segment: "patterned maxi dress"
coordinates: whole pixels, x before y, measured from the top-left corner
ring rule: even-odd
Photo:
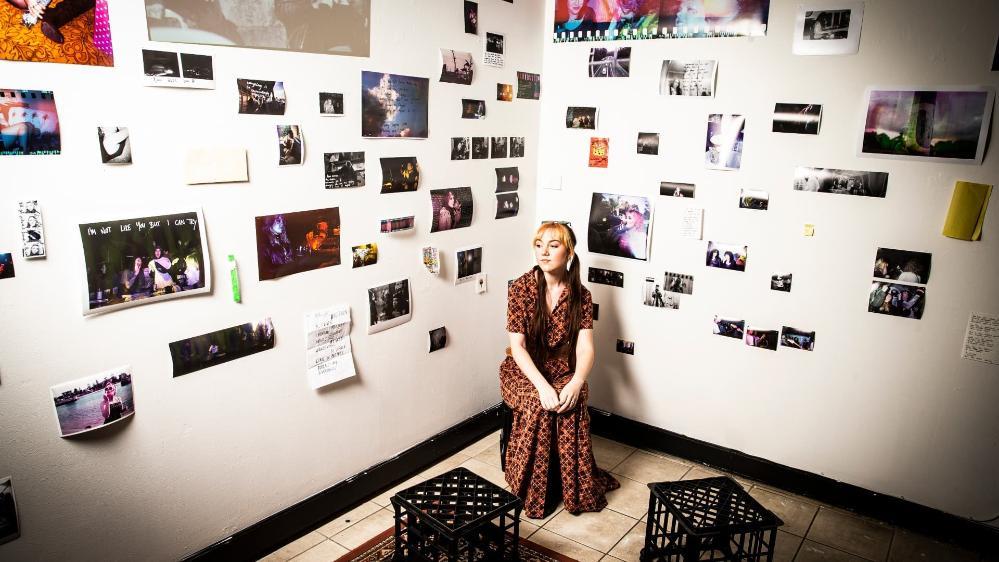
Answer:
[[[590,434],[590,417],[586,405],[588,398],[588,385],[584,384],[576,407],[559,415],[542,409],[537,390],[509,355],[500,366],[500,383],[503,400],[513,409],[512,430],[506,450],[506,480],[514,493],[525,500],[525,515],[540,519],[544,514],[553,427],[556,435],[565,509],[571,513],[602,510],[607,504],[605,491],[617,489],[620,485],[609,473],[598,468],[593,455]],[[535,308],[537,289],[536,268],[517,279],[509,289],[508,302],[507,332],[526,334],[529,318]],[[548,344],[554,348],[568,336],[568,312],[567,291],[563,291],[551,316],[547,335]],[[555,356],[538,369],[559,393],[572,377],[566,356]],[[593,329],[592,296],[584,287],[581,329]]]

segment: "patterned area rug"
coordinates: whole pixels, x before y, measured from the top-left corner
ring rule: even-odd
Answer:
[[[394,550],[394,528],[389,528],[364,544],[338,559],[334,562],[386,562],[391,560]],[[519,549],[520,562],[578,562],[577,560],[558,553],[536,544],[521,537]]]
[[[42,34],[41,26],[37,25],[30,29],[24,26],[21,21],[22,12],[6,2],[0,0],[0,59],[19,61],[52,62],[100,66],[113,66],[113,58],[96,47],[93,42],[94,30],[94,10],[90,10],[60,28],[66,42],[60,45],[51,41]],[[59,2],[55,2],[51,5],[56,6]],[[4,87],[13,86],[6,83]]]

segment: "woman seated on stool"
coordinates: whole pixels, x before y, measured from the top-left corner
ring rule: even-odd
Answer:
[[[506,449],[505,476],[511,490],[525,501],[524,514],[531,518],[543,518],[554,510],[561,498],[570,514],[601,510],[608,504],[604,493],[621,485],[607,472],[598,468],[593,455],[590,437],[590,417],[586,405],[588,394],[586,379],[594,363],[592,296],[580,281],[580,264],[574,250],[576,239],[570,227],[557,223],[544,223],[533,237],[537,266],[516,280],[509,289],[507,325],[511,347],[500,368],[501,393],[505,402],[513,411],[512,429]]]

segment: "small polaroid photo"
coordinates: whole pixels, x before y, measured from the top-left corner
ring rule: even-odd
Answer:
[[[877,278],[894,280],[901,283],[922,284],[927,283],[929,278],[932,254],[923,252],[883,248],[878,248],[876,253],[873,276]]]
[[[442,326],[429,331],[428,346],[430,354],[431,353],[438,351],[446,347],[447,343],[447,331],[445,326]]]
[[[765,330],[754,328],[748,328],[745,330],[744,343],[748,346],[776,351],[778,344],[778,330]]]
[[[776,133],[785,133],[817,135],[820,128],[822,112],[822,106],[817,104],[776,103],[773,118],[772,131]]]
[[[299,125],[276,125],[277,130],[279,153],[279,166],[292,165],[302,165],[305,153],[304,140]]]
[[[412,317],[411,295],[409,278],[399,280],[374,287],[368,288],[369,314],[369,322],[367,330],[368,335],[383,331],[410,321]]]
[[[455,255],[456,257],[456,268],[454,284],[457,285],[472,281],[482,272],[482,246],[477,246],[457,250]]]
[[[344,99],[342,93],[319,92],[319,111],[321,116],[329,116],[338,117],[344,115]]]
[[[598,108],[594,107],[580,107],[568,106],[566,114],[566,128],[579,129],[588,129],[592,130],[596,129],[597,121]]]
[[[772,275],[770,287],[772,291],[791,292],[792,280],[792,273],[776,273]]]
[[[484,44],[483,65],[500,68],[504,67],[505,47],[505,38],[502,34],[486,32],[485,37]]]
[[[20,201],[18,207],[22,239],[22,256],[27,259],[45,258],[47,253],[42,216],[37,200]],[[11,263],[11,276],[14,268]]]
[[[616,351],[623,354],[634,355],[634,350],[635,346],[634,342],[620,339],[616,339]]]
[[[132,164],[132,157],[129,132],[128,128],[122,127],[106,127],[102,126],[97,128],[97,133],[101,155],[101,161],[105,164]]]
[[[0,479],[0,544],[16,540],[20,535],[19,519],[16,502],[12,482],[12,478],[8,476]]]
[[[740,340],[743,339],[745,328],[745,320],[736,319],[715,315],[713,321],[713,334]]]
[[[784,347],[794,348],[806,351],[813,351],[815,342],[815,331],[808,332],[796,329],[791,327],[783,326],[781,332],[780,345]]]
[[[739,209],[764,210],[768,210],[769,200],[769,196],[768,192],[760,190],[740,189],[739,204]]]
[[[798,6],[793,31],[792,53],[796,55],[843,55],[858,53],[864,14],[864,0],[824,0],[816,2],[807,2]]]
[[[695,198],[696,184],[686,183],[668,182],[664,181],[660,183],[660,196],[669,196],[685,198]]]
[[[639,132],[637,142],[637,153],[645,155],[658,155],[659,149],[660,136],[659,133],[651,133]]]

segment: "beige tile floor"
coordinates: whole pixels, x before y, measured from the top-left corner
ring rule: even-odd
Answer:
[[[711,477],[722,473],[693,462],[652,451],[641,450],[594,436],[594,452],[600,467],[611,471],[622,484],[621,488],[608,494],[608,508],[599,513],[585,513],[575,517],[560,508],[548,518],[541,520],[523,519],[520,527],[521,535],[534,542],[584,562],[636,562],[643,545],[648,498],[647,482]],[[736,478],[759,502],[777,514],[785,523],[779,532],[775,562],[969,562],[981,560],[977,555],[930,539],[741,478]],[[499,435],[497,431],[410,479],[388,490],[262,559],[266,562],[331,562],[393,525],[389,498],[398,491],[458,466],[463,466],[505,488],[499,457]]]

